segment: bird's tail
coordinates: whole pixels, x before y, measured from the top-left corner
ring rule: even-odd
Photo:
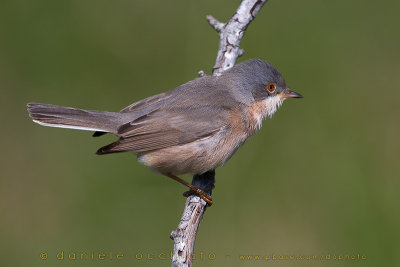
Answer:
[[[123,114],[114,112],[86,110],[68,107],[65,107],[47,104],[35,103],[27,103],[27,109],[33,121],[41,125],[53,127],[67,128],[92,131],[107,132],[116,134],[117,132],[118,126],[122,124],[122,120]]]

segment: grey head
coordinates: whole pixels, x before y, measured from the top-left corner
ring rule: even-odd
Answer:
[[[255,101],[261,101],[270,98],[274,98],[282,100],[282,101],[287,98],[301,98],[301,95],[290,90],[286,86],[285,80],[278,70],[269,63],[260,59],[252,59],[238,64],[221,75],[221,78],[224,82],[229,83],[234,90],[235,97],[243,103],[248,105]]]

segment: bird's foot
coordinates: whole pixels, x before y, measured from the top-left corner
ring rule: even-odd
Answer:
[[[212,198],[213,197],[205,192],[206,191],[208,191],[214,189],[215,186],[211,186],[204,189],[199,188],[201,187],[196,186],[192,186],[190,190],[183,193],[183,196],[188,197],[192,195],[197,195],[209,205],[207,206],[211,206],[213,203]]]
[[[197,195],[202,199],[210,206],[212,205],[212,197],[204,191],[208,191],[213,189],[214,187],[214,185],[211,186],[204,189],[204,190],[197,186],[190,184],[184,180],[172,174],[165,174],[166,176],[171,178],[180,183],[190,188],[190,190],[182,194],[186,197],[196,194]]]

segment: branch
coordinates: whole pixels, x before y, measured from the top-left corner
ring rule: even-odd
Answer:
[[[212,72],[213,76],[219,76],[224,71],[234,66],[238,57],[243,55],[244,51],[238,47],[248,26],[258,13],[261,8],[268,0],[242,0],[240,5],[230,20],[226,23],[222,23],[209,14],[207,17],[208,22],[219,34],[220,39],[218,52],[216,61]],[[190,267],[192,264],[194,244],[200,222],[206,209],[207,203],[195,195],[187,197],[184,211],[177,229],[171,233],[170,237],[174,240],[174,247],[172,261],[172,267]],[[215,171],[211,170],[203,174],[193,176],[192,184],[198,186],[203,189],[214,187],[215,179]],[[199,75],[204,76],[204,72],[200,70]],[[206,192],[211,195],[211,189]]]
[[[234,66],[238,57],[242,55],[245,52],[239,48],[240,43],[247,28],[250,23],[256,16],[261,8],[269,0],[243,0],[233,16],[226,24],[220,22],[211,15],[207,16],[207,19],[209,23],[219,34],[220,39],[218,52],[216,62],[213,68],[213,75],[218,76],[224,71]]]
[[[172,262],[172,266],[191,266],[193,255],[194,243],[199,225],[206,208],[207,203],[198,196],[192,195],[187,198],[184,211],[177,229],[171,233],[170,237],[174,240],[174,246]],[[194,176],[193,179],[192,184],[203,188],[211,188],[215,182],[215,171],[211,170],[203,174]],[[212,191],[208,189],[207,193],[211,196]]]

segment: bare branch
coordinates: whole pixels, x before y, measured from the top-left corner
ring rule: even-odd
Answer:
[[[243,0],[233,16],[228,23],[224,24],[223,29],[219,30],[219,27],[214,25],[220,25],[218,21],[211,16],[206,17],[210,23],[219,34],[220,39],[218,53],[216,62],[213,68],[213,74],[218,76],[224,71],[234,66],[238,57],[244,53],[240,51],[239,45],[248,26],[258,13],[267,0]],[[209,17],[212,18],[213,23],[211,23]]]
[[[190,266],[192,261],[192,254],[194,242],[186,242],[186,239],[194,240],[199,226],[199,223],[202,218],[205,209],[205,205],[198,205],[198,200],[191,197],[188,197],[186,201],[185,208],[180,222],[176,231],[171,232],[171,237],[174,241],[174,252],[176,251],[178,252],[173,254],[173,266],[186,266]]]
[[[238,57],[244,54],[244,50],[239,48],[240,43],[248,26],[258,13],[261,8],[268,0],[243,0],[231,19],[226,24],[219,21],[209,14],[207,17],[207,21],[219,34],[220,39],[218,52],[216,62],[213,68],[213,76],[219,76],[224,71],[234,66]],[[206,209],[207,203],[194,194],[187,198],[183,214],[177,229],[171,233],[170,237],[174,240],[174,248],[172,262],[172,267],[190,267],[192,264],[194,245],[197,232],[200,222]],[[215,171],[211,170],[203,174],[193,176],[192,184],[198,186],[204,190],[208,188],[207,193],[211,195],[211,190],[214,186],[215,180]],[[205,76],[204,71],[200,71],[198,76]]]
[[[170,237],[174,240],[174,246],[172,262],[172,266],[178,267],[185,266],[191,266],[196,235],[201,220],[206,209],[207,203],[195,194],[187,198],[184,211],[177,229],[171,233]],[[215,178],[215,171],[211,170],[203,174],[194,176],[193,179],[192,184],[208,190],[206,191],[210,196],[212,193],[211,188],[214,188]]]

